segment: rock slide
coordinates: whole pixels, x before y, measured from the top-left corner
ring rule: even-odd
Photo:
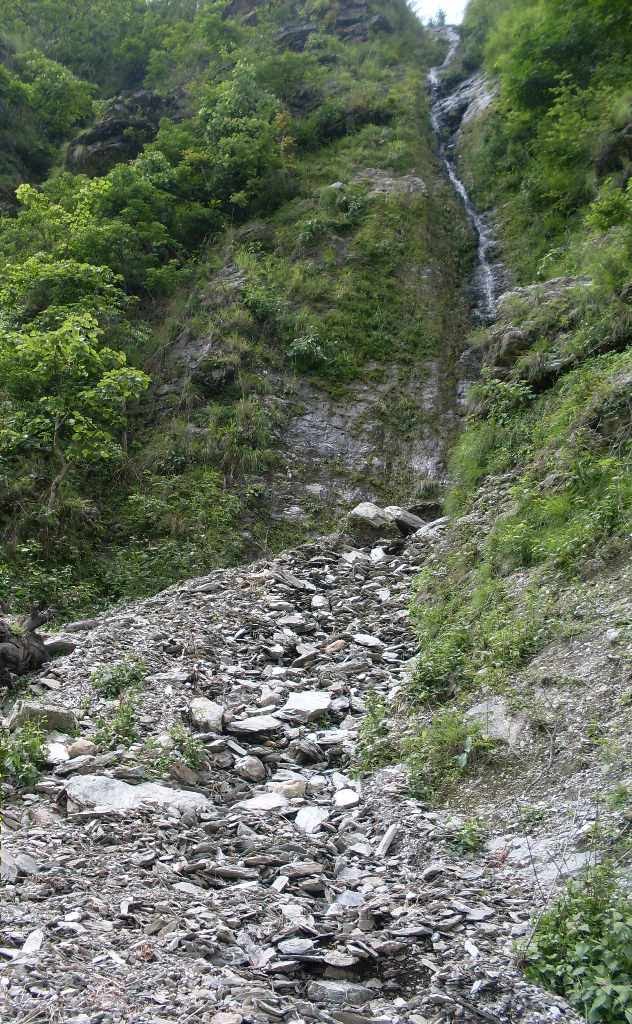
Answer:
[[[173,1020],[233,1024],[324,1021],[330,1024],[423,1024],[433,1021],[548,1021],[576,1019],[560,1000],[526,984],[515,967],[514,942],[526,933],[534,899],[534,877],[517,873],[497,855],[460,856],[446,845],[447,815],[409,798],[403,770],[387,767],[363,783],[352,772],[358,733],[369,693],[375,692],[394,705],[417,647],[408,616],[411,581],[444,528],[443,520],[417,528],[414,517],[393,533],[401,509],[377,515],[365,508],[362,544],[340,534],[246,568],[216,572],[85,624],[75,624],[76,651],[51,665],[32,683],[29,699],[46,709],[43,720],[59,726],[55,712],[74,711],[80,738],[57,733],[48,742],[49,766],[32,792],[7,794],[3,828],[0,922],[0,1010],[4,1021],[61,1021],[65,1024],[156,1024]],[[138,742],[103,752],[91,742],[97,717],[112,718],[117,704],[96,694],[90,675],[98,665],[141,656],[149,669],[137,707]],[[193,730],[205,754],[196,769],[173,757],[169,776],[157,768],[174,722]]]

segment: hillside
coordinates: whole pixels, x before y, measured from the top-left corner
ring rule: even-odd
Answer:
[[[180,578],[275,550],[334,525],[337,512],[362,497],[414,501],[435,490],[445,474],[445,453],[454,429],[455,362],[467,327],[467,303],[460,286],[473,257],[466,221],[434,154],[423,74],[441,48],[400,1],[384,5],[227,5],[152,4],[63,4],[54,10],[39,2],[16,5],[11,38],[67,65],[67,75],[86,76],[97,95],[96,120],[71,139],[46,183],[24,169],[17,214],[0,222],[0,259],[4,264],[1,300],[7,325],[2,355],[4,415],[0,509],[5,545],[1,573],[9,599],[21,606],[36,598],[66,614],[87,613],[118,598],[148,594]],[[94,54],[94,18],[99,18],[108,74]],[[68,369],[60,376],[57,352]]]
[[[8,6],[1,66],[39,141],[6,149],[7,201],[0,227],[0,516],[2,520],[0,651],[2,828],[0,934],[0,1005],[6,1020],[97,1024],[333,1022],[337,1024],[631,1024],[632,1020],[632,617],[631,560],[632,16],[615,0],[470,0],[463,26],[422,25],[401,2],[232,3],[16,0]],[[56,78],[72,112],[52,136],[37,75]]]

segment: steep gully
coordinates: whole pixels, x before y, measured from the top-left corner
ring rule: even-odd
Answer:
[[[455,158],[457,135],[462,123],[463,101],[468,95],[461,84],[445,96],[442,87],[442,73],[450,67],[454,60],[459,46],[460,36],[457,30],[448,26],[440,31],[450,46],[442,64],[431,68],[428,77],[431,100],[431,123],[438,142],[439,154],[451,183],[463,204],[477,240],[477,264],[473,281],[473,288],[476,299],[473,312],[475,320],[484,323],[492,321],[495,317],[497,299],[503,283],[504,274],[502,264],[492,259],[496,243],[492,231],[485,219],[476,209],[465,185],[458,175]]]
[[[521,872],[505,858],[459,857],[450,845],[456,815],[409,799],[404,771],[388,767],[363,784],[346,773],[355,752],[362,717],[374,693],[390,706],[408,673],[417,644],[407,616],[411,582],[446,525],[442,519],[409,536],[333,537],[250,567],[216,572],[73,628],[71,656],[56,662],[33,682],[28,695],[48,725],[46,769],[32,792],[6,801],[0,875],[5,884],[0,911],[0,1014],[5,1021],[65,1021],[72,1024],[169,1024],[176,1019],[214,1024],[448,1024],[576,1022],[561,1001],[526,984],[515,969],[513,942],[526,932],[535,896],[532,857]],[[90,679],[96,665],[142,655],[149,671],[137,703],[137,742],[101,751],[90,740],[99,718],[111,719],[117,704],[98,698]],[[480,242],[476,315],[485,320],[493,315],[498,279],[489,255],[492,242],[441,140],[441,156]],[[201,755],[195,769],[173,751],[172,729],[186,722],[195,733]],[[438,68],[432,71],[433,125],[440,139],[444,134]],[[450,32],[449,65],[457,46],[456,33]]]

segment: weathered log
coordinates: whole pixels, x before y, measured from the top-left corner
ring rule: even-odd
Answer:
[[[21,676],[40,668],[50,659],[42,637],[38,635],[37,629],[55,615],[52,609],[43,610],[35,604],[27,616],[16,627],[5,619],[0,619],[0,685],[5,686],[10,685],[14,676]]]

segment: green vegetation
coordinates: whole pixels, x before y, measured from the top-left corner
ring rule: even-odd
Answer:
[[[462,528],[459,546],[444,559],[438,558],[424,569],[417,581],[413,615],[420,642],[420,654],[408,693],[415,703],[446,701],[477,681],[502,688],[508,670],[523,663],[549,639],[545,608],[536,584],[516,598],[508,589],[503,580],[495,576],[488,561],[478,547],[475,532]]]
[[[422,727],[420,731],[404,740],[403,749],[409,769],[411,790],[414,796],[432,803],[440,802],[450,796],[460,779],[469,774],[489,758],[495,743],[483,735],[479,724],[467,722],[458,710],[444,710],[436,713],[428,726]]]
[[[43,735],[38,725],[32,722],[28,722],[19,728],[11,732],[5,729],[0,730],[0,783],[5,781],[21,788],[32,786],[37,780],[44,762]]]
[[[137,714],[137,694],[133,691],[121,697],[115,708],[108,717],[102,716],[97,719],[96,728],[93,739],[97,746],[106,750],[114,749],[120,746],[128,747],[138,739]]]
[[[578,277],[574,287],[544,285],[518,292],[502,303],[497,324],[477,332],[470,341],[482,352],[483,376],[468,392],[469,418],[451,456],[448,512],[465,518],[452,539],[451,549],[433,558],[420,579],[414,608],[421,644],[420,663],[409,694],[414,703],[451,698],[465,686],[503,687],[510,671],[520,666],[562,629],[563,613],[554,594],[576,578],[594,573],[628,550],[632,523],[632,440],[629,282],[632,276],[632,187],[615,120],[628,110],[632,73],[628,46],[630,23],[616,3],[494,0],[491,4],[472,0],[466,16],[461,70],[472,71],[480,60],[499,80],[500,95],[461,142],[461,162],[480,203],[499,209],[501,242],[514,272],[525,281],[562,273]],[[601,174],[605,151],[612,151],[610,171]],[[606,96],[608,111],[596,108]]]
[[[358,740],[356,755],[356,763],[357,771],[361,774],[369,774],[397,760],[397,745],[391,735],[389,728],[389,714],[386,701],[372,690],[366,697],[366,712],[361,725]]]
[[[17,52],[0,37],[0,212],[11,210],[15,204],[14,190],[26,179],[42,179],[56,159],[59,145],[80,125],[88,119],[92,111],[93,88],[89,83],[76,78],[68,68],[33,50]]]
[[[483,823],[477,818],[469,818],[448,838],[449,845],[462,854],[466,855],[476,853],[484,847],[487,833]]]
[[[608,1024],[628,1024],[632,1019],[632,914],[628,892],[620,885],[613,865],[606,863],[590,870],[582,879],[569,883],[565,892],[539,920],[532,940],[524,952],[527,977],[563,996],[590,1022],[604,1022]]]
[[[267,526],[269,478],[282,470],[277,449],[294,377],[307,376],[336,393],[387,363],[411,364],[423,356],[440,354],[449,370],[454,344],[463,334],[464,312],[453,297],[471,258],[471,241],[449,186],[439,179],[427,123],[422,68],[437,58],[437,45],[400,0],[379,5],[392,31],[372,30],[355,40],[339,37],[334,4],[257,7],[257,25],[226,15],[224,2],[115,0],[52,4],[18,0],[9,3],[3,30],[10,36],[22,76],[40,75],[32,90],[55,147],[86,119],[93,97],[143,85],[181,104],[179,116],[165,119],[138,157],[91,178],[60,169],[36,187],[50,163],[20,173],[16,212],[0,219],[0,407],[0,525],[4,539],[0,568],[1,588],[17,606],[42,599],[68,615],[156,590],[180,578],[240,559],[286,542],[285,529]],[[278,30],[294,18],[318,22],[302,53],[285,47]],[[398,190],[391,180],[405,174],[418,178],[417,191]]]
[[[147,665],[141,660],[126,660],[112,664],[99,667],[92,672],[91,681],[96,692],[107,698],[114,698],[120,696],[123,692],[140,688],[145,680],[147,672]]]
[[[152,736],[144,742],[141,757],[147,773],[152,778],[161,778],[168,775],[176,763],[182,762],[194,771],[202,768],[207,764],[208,758],[203,742],[196,737],[181,723],[175,723],[169,731],[168,737],[169,743],[164,745]]]
[[[465,56],[471,67],[483,58],[486,69],[499,77],[500,98],[486,118],[483,132],[470,138],[466,164],[480,204],[499,206],[503,237],[512,264],[525,279],[531,279],[543,258],[547,271],[563,259],[582,223],[582,215],[602,187],[625,185],[632,157],[629,147],[630,99],[632,92],[632,24],[625,6],[618,0],[578,0],[571,4],[563,0],[471,0],[465,19]]]
[[[182,724],[177,723],[172,726],[169,734],[174,746],[174,750],[179,754],[187,766],[194,770],[201,768],[207,762],[207,757],[205,747],[201,740],[192,735]]]

